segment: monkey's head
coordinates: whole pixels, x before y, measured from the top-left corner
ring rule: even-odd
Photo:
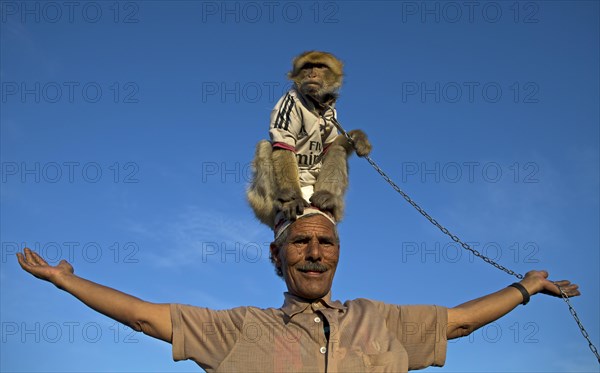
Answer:
[[[343,63],[333,55],[329,53],[320,51],[307,51],[294,58],[292,69],[288,74],[288,78],[295,82],[296,87],[304,94],[311,97],[320,103],[324,103],[336,99],[343,80]]]

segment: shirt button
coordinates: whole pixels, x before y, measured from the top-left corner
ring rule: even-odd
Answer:
[[[322,320],[318,317],[315,317],[314,320],[315,323],[318,323]]]
[[[323,347],[320,348],[320,352],[323,354],[325,354],[327,352],[327,348],[323,346]]]

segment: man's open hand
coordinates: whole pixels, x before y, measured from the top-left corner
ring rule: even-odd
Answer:
[[[58,265],[54,266],[49,265],[40,255],[26,247],[23,253],[17,253],[17,258],[19,263],[23,269],[38,278],[44,280],[48,281],[59,287],[59,279],[65,277],[65,275],[73,275],[74,270],[71,264],[64,260],[62,260]]]
[[[544,270],[538,271],[534,270],[526,273],[521,283],[528,290],[531,295],[538,293],[559,297],[561,297],[561,293],[557,285],[563,290],[568,297],[572,297],[581,295],[578,289],[578,284],[572,284],[569,280],[552,281],[548,280],[548,272]]]

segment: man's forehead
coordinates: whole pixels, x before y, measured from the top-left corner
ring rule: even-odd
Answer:
[[[335,226],[330,220],[325,217],[321,215],[316,214],[310,216],[304,217],[294,222],[290,227],[290,235],[311,235],[316,233],[323,235],[335,235]]]

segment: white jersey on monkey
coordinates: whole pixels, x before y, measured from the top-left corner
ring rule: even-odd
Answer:
[[[338,134],[332,123],[332,118],[335,114],[334,108],[327,108],[321,115],[317,115],[313,104],[293,87],[279,101],[271,113],[270,136],[272,147],[276,149],[287,149],[295,154],[299,172],[299,180],[303,197],[308,202],[314,192],[314,185],[321,169],[322,159],[328,148],[334,141]]]
[[[295,84],[278,102],[272,112],[269,132],[271,141],[264,140],[258,143],[253,163],[254,177],[247,194],[249,202],[259,220],[272,228],[275,223],[275,216],[279,214],[288,219],[293,219],[302,212],[309,203],[322,210],[330,212],[337,222],[343,217],[344,203],[343,196],[348,184],[347,158],[354,148],[343,135],[338,135],[332,121],[336,114],[334,107],[343,78],[343,63],[329,52],[309,51],[301,54],[294,59],[288,76]],[[355,144],[357,154],[361,156],[369,154],[371,147],[364,132],[359,130],[349,131]]]

